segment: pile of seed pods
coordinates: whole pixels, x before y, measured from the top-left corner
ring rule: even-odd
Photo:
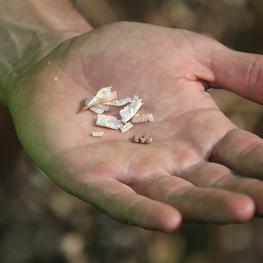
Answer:
[[[127,97],[123,99],[117,99],[117,91],[111,92],[112,87],[105,87],[98,90],[97,94],[85,100],[85,104],[80,111],[90,110],[97,114],[96,126],[104,127],[115,130],[120,130],[123,134],[133,127],[133,124],[149,122],[155,122],[151,113],[143,114],[137,113],[143,104],[141,99],[134,95],[134,99]],[[147,132],[141,136],[133,135],[133,142],[144,144],[149,144],[153,142],[153,140]],[[108,115],[103,113],[110,110],[110,106],[115,107],[120,107],[121,109],[119,112],[120,118],[114,116]],[[93,137],[101,137],[104,135],[104,131],[95,131],[91,133]]]

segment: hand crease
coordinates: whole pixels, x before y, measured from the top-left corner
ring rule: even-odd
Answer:
[[[248,70],[247,81],[248,91],[249,89],[248,99],[253,100],[253,95],[254,89],[256,85],[257,81],[259,77],[260,69],[260,63],[263,57],[263,56],[259,55],[256,55],[252,62],[251,61],[250,66]]]

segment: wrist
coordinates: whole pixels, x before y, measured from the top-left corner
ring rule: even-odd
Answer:
[[[61,43],[67,39],[92,30],[92,28],[89,24],[71,5],[67,0],[26,0],[22,1],[18,0],[4,1],[6,0],[0,0],[1,9],[0,12],[0,38],[2,39],[0,43],[0,102],[6,105],[8,104],[8,95],[16,81],[37,63],[56,48]]]

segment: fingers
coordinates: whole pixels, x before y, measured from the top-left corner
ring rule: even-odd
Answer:
[[[263,179],[263,141],[257,136],[253,134],[243,130],[238,129],[234,129],[226,134],[215,149],[215,150],[212,154],[211,160],[224,165],[235,171],[240,174],[250,177],[254,177],[258,178]]]
[[[240,193],[244,194],[252,198],[255,204],[256,212],[257,215],[263,215],[263,182],[257,179],[253,179],[234,175],[232,171],[228,168],[222,165],[214,163],[208,163],[204,162],[204,163],[198,165],[183,174],[183,178],[188,181],[199,187],[218,188]]]
[[[254,209],[255,209],[253,200],[249,197],[244,195],[223,190],[202,188],[196,187],[182,178],[166,175],[157,174],[151,177],[147,177],[144,182],[138,182],[134,188],[140,193],[162,202],[167,203],[175,207],[182,215],[184,220],[189,221],[215,223],[244,222],[251,218],[254,214]]]
[[[114,218],[122,222],[136,225],[145,228],[155,230],[160,230],[166,232],[175,232],[180,227],[182,219],[180,213],[173,207],[137,194],[129,187],[111,178],[108,179],[104,178],[89,181],[89,184],[80,188],[77,194],[79,198],[96,206],[101,209]]]
[[[213,73],[214,77],[214,80],[211,84],[227,89],[244,97],[259,103],[263,103],[263,92],[262,88],[263,84],[263,56],[261,55],[251,54],[234,51],[227,48],[223,46],[214,45],[211,52],[210,59],[210,69]]]

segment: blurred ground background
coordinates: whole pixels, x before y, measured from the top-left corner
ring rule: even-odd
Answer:
[[[0,263],[7,263],[188,263],[261,263],[263,259],[263,219],[257,218],[246,224],[221,226],[209,225],[185,224],[177,234],[169,235],[157,232],[146,231],[135,227],[121,224],[89,205],[65,193],[50,181],[31,161],[24,152],[16,138],[12,123],[6,109],[0,105],[0,245]],[[184,28],[207,35],[236,50],[263,54],[263,1],[258,0],[108,0],[86,0],[87,4],[83,6],[84,13],[89,14],[94,24],[98,25],[117,20],[139,21],[177,28]],[[212,90],[211,93],[224,113],[241,128],[251,131],[262,137],[263,112],[261,106],[247,101],[233,94],[218,90]]]

